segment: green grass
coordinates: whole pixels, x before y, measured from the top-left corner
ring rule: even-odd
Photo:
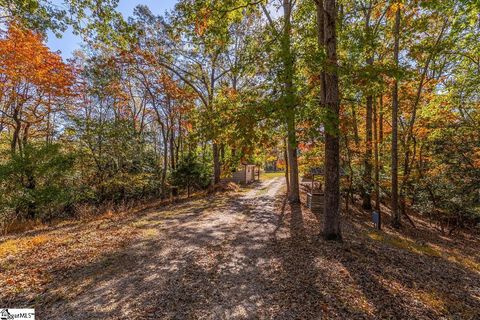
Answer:
[[[397,248],[413,252],[419,254],[423,254],[433,256],[441,256],[440,252],[434,248],[428,245],[421,245],[416,243],[410,239],[402,238],[395,236],[383,234],[376,231],[373,231],[366,234],[373,240],[381,242]]]
[[[260,175],[260,179],[263,180],[268,180],[273,179],[279,177],[284,177],[285,175],[285,173],[280,171],[281,172],[275,172],[261,173]]]

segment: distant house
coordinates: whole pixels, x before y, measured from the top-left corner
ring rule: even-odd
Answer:
[[[235,183],[242,184],[248,184],[253,182],[259,179],[259,169],[255,164],[249,163],[242,163],[239,167],[232,175],[232,179]]]

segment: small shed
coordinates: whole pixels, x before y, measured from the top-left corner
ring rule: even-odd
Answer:
[[[236,171],[232,174],[232,178],[235,183],[242,184],[248,184],[253,182],[257,180],[259,180],[259,171],[256,165],[251,163],[242,163],[237,171]]]

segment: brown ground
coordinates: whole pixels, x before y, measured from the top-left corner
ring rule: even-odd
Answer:
[[[442,237],[417,218],[418,230],[404,229],[401,234],[388,229],[378,233],[372,229],[364,212],[356,211],[344,215],[344,243],[325,242],[318,237],[322,220],[302,207],[285,205],[282,193],[283,179],[275,177],[248,190],[227,195],[218,195],[174,205],[86,222],[71,222],[46,229],[0,239],[0,307],[35,307],[38,319],[328,319],[480,319],[480,241],[468,235],[459,235],[454,238]]]

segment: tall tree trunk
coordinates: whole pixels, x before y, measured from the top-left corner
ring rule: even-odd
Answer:
[[[401,217],[400,212],[398,209],[398,107],[399,104],[398,99],[398,80],[395,78],[392,91],[392,137],[391,158],[392,162],[391,167],[391,188],[392,186],[391,194],[392,220],[392,226],[398,229],[401,225]],[[400,6],[397,6],[397,10],[395,18],[394,39],[394,63],[398,68],[399,62],[399,36],[401,15]]]
[[[287,190],[287,195],[289,194],[290,190],[290,184],[289,171],[288,152],[287,148],[288,149],[287,145],[288,145],[287,139],[285,139],[284,142],[284,150],[285,168],[285,175]]]
[[[282,39],[282,56],[284,67],[283,72],[285,104],[285,112],[287,131],[287,150],[289,166],[289,180],[290,186],[288,196],[289,201],[292,203],[296,203],[300,202],[299,187],[297,150],[296,127],[296,103],[295,90],[293,81],[294,69],[294,57],[291,50],[291,24],[292,4],[291,0],[283,0],[284,18],[284,25]]]
[[[384,133],[383,125],[384,119],[383,100],[383,94],[381,94],[379,98],[379,125],[378,123],[379,129],[379,143],[381,144],[383,143]],[[380,152],[381,154],[381,149]]]
[[[354,199],[353,193],[354,189],[353,188],[353,181],[354,171],[352,165],[352,158],[351,151],[349,145],[349,139],[347,134],[345,132],[344,136],[346,152],[347,160],[347,165],[349,170],[348,181],[348,189],[347,194],[345,198],[346,202],[346,212],[349,213],[349,201],[351,201],[352,205],[354,204],[353,197]]]
[[[213,142],[212,145],[213,156],[214,168],[214,176],[213,183],[216,184],[220,182],[221,172],[220,154],[218,144],[215,142]]]
[[[225,168],[223,167],[225,163],[225,144],[223,143],[221,143],[220,148],[220,162],[222,166],[222,170],[223,169]]]
[[[336,20],[336,0],[325,0],[324,5],[324,21],[325,43],[328,67],[325,74],[326,86],[326,107],[328,115],[325,136],[325,204],[324,208],[325,222],[323,228],[323,235],[326,240],[341,240],[340,205],[340,177],[339,110],[340,105],[339,96],[339,84],[337,70]]]
[[[36,182],[33,170],[30,166],[25,166],[25,181],[26,179],[25,187],[29,193],[34,193],[36,186]],[[27,206],[26,211],[27,218],[32,219],[36,218],[36,209],[37,211],[35,200],[29,197]],[[21,149],[25,150],[27,146],[29,138],[29,131],[31,124],[29,123],[25,123],[23,135],[22,140],[18,142]]]
[[[170,139],[169,143],[170,151],[170,163],[171,169],[172,171],[176,169],[176,164],[175,153],[176,155],[175,148],[175,131],[173,125],[172,126],[170,132]]]
[[[299,186],[299,172],[298,168],[297,147],[295,128],[294,122],[289,122],[288,125],[289,129],[288,135],[287,154],[289,170],[289,191],[288,198],[290,203],[300,203]]]
[[[325,51],[325,47],[324,16],[324,5],[323,0],[315,0],[316,7],[317,27],[317,38],[318,46],[320,51]],[[325,107],[326,93],[325,72],[322,68],[320,75],[320,86],[321,84],[320,93],[320,107],[323,108]]]
[[[19,112],[18,108],[15,108],[13,113],[14,127],[12,139],[11,144],[11,153],[15,155],[17,148],[17,146],[20,147],[19,145],[21,126],[21,122],[19,116]]]
[[[362,193],[362,206],[364,210],[372,210],[371,198],[372,190],[372,118],[373,98],[370,87],[366,89],[367,94],[366,99],[366,130],[364,162],[363,184]],[[365,38],[370,40],[372,36],[371,34],[370,19],[372,10],[371,5],[371,2],[369,7],[365,9]],[[369,67],[373,66],[374,58],[373,44],[369,41],[366,54],[367,54],[366,65]]]
[[[372,114],[373,96],[369,95],[366,100],[366,130],[364,164],[363,182],[362,195],[362,205],[363,209],[368,210],[372,209],[371,201],[372,185],[372,121]]]
[[[379,159],[378,136],[378,128],[377,105],[374,98],[373,111],[373,136],[374,142],[374,171],[375,183],[374,181],[375,189],[375,210],[380,213],[380,189],[379,174],[380,168],[379,163]]]
[[[448,25],[448,18],[445,18],[441,31],[436,40],[434,45],[434,49],[430,52],[422,72],[414,102],[411,117],[408,124],[404,141],[404,147],[405,153],[403,171],[403,177],[401,182],[399,199],[400,201],[400,215],[404,215],[413,226],[412,220],[408,216],[406,210],[406,194],[411,186],[409,185],[411,172],[413,168],[416,156],[416,143],[414,133],[414,128],[417,116],[418,106],[421,100],[423,89],[430,65],[434,58],[437,52],[436,48],[440,45],[442,39],[445,31]],[[411,147],[412,142],[413,142],[413,146]]]
[[[217,131],[213,123],[214,131],[212,144],[213,164],[213,178],[212,182],[214,185],[220,183],[221,173],[221,167],[219,147],[217,142],[215,140],[217,137]],[[210,86],[209,90],[210,90],[208,97],[208,104],[209,112],[214,113],[215,111],[214,100],[216,77],[216,59],[218,56],[212,59],[212,67],[210,75]]]
[[[165,198],[167,194],[166,193],[166,180],[168,165],[168,132],[163,124],[161,124],[162,137],[163,143],[163,168],[161,178],[162,198]]]
[[[176,152],[176,156],[177,164],[180,160],[178,159],[182,158],[183,160],[184,150],[183,136],[182,119],[182,114],[180,113],[178,120],[178,144]]]

